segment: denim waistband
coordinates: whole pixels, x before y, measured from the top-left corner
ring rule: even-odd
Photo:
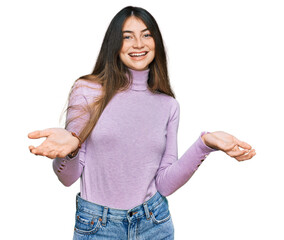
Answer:
[[[157,191],[150,199],[139,205],[131,209],[127,210],[116,209],[90,202],[80,197],[80,193],[79,192],[76,196],[76,206],[79,211],[83,211],[92,215],[101,216],[102,218],[102,222],[103,226],[106,222],[107,217],[108,218],[113,220],[126,221],[131,221],[137,218],[144,216],[148,219],[150,219],[151,211],[164,201],[168,202],[167,201],[167,199]]]

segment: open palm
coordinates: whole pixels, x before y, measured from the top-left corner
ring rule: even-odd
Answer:
[[[239,161],[242,161],[250,159],[256,154],[254,149],[247,143],[239,140],[235,137],[232,135],[222,131],[217,131],[215,132],[209,133],[202,136],[202,138],[205,144],[210,147],[216,149],[220,150],[224,152],[228,155],[234,158]]]
[[[28,134],[28,137],[32,139],[36,139],[45,137],[46,138],[38,147],[30,146],[29,147],[30,152],[36,155],[40,155],[45,156],[52,159],[56,157],[64,157],[68,154],[73,151],[78,147],[79,141],[77,138],[73,137],[71,133],[68,131],[62,128],[50,128],[45,130],[35,131]]]

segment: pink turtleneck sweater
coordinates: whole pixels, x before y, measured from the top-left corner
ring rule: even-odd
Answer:
[[[130,209],[145,202],[158,191],[164,196],[168,196],[186,183],[209,153],[216,150],[205,145],[200,136],[186,152],[178,159],[177,137],[180,112],[179,103],[175,98],[161,93],[151,93],[147,88],[149,69],[142,71],[135,71],[130,69],[133,77],[133,82],[128,90],[116,94],[107,105],[90,135],[83,144],[78,154],[73,158],[57,158],[53,160],[53,168],[60,181],[68,187],[80,177],[80,187],[81,197],[91,202],[117,209]],[[78,80],[73,87],[69,101],[69,105],[78,105],[82,108],[93,101],[94,97],[100,95],[100,85],[96,83],[90,83],[83,80]],[[90,117],[86,114],[68,124],[67,130],[79,133],[83,125]],[[79,107],[67,111],[67,120],[81,113]]]

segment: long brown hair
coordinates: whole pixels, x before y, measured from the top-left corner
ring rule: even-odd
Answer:
[[[143,8],[129,6],[124,8],[115,15],[108,28],[104,37],[101,47],[93,72],[90,74],[82,76],[75,81],[75,82],[80,79],[95,82],[101,84],[101,95],[87,108],[89,112],[90,116],[89,120],[83,128],[79,135],[84,142],[95,126],[100,116],[107,105],[114,95],[119,91],[127,89],[132,79],[131,73],[118,56],[121,49],[123,41],[122,29],[124,23],[129,16],[134,16],[142,20],[149,30],[150,31],[155,43],[155,58],[149,65],[148,89],[154,93],[163,93],[176,98],[171,88],[168,75],[166,54],[162,37],[157,23],[152,15]],[[65,129],[70,122],[75,119],[69,119],[65,125]],[[76,106],[69,106],[67,109],[71,108]],[[128,80],[127,75],[131,77]]]

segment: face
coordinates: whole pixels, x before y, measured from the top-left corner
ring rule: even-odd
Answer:
[[[138,18],[131,16],[125,22],[122,29],[123,35],[123,42],[122,47],[119,54],[120,58],[125,65],[129,68],[140,71],[147,69],[149,65],[153,60],[155,56],[155,43],[153,38],[150,32],[147,28],[143,21]]]

